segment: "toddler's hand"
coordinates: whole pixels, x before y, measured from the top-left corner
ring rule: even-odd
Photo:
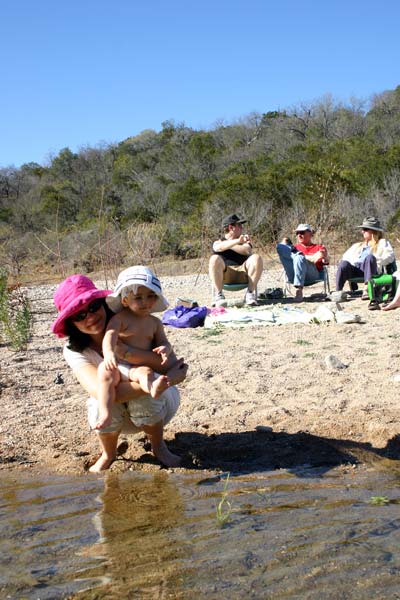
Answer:
[[[168,360],[168,356],[171,354],[172,348],[167,346],[160,346],[153,349],[153,351],[161,357],[161,365],[164,365],[167,361]]]
[[[104,354],[104,362],[106,370],[112,370],[117,367],[117,362],[116,355],[112,352],[108,352]]]

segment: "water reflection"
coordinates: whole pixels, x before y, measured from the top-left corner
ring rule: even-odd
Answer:
[[[180,537],[180,527],[184,520],[184,505],[177,486],[172,478],[164,471],[151,476],[127,474],[123,475],[110,473],[106,474],[104,490],[100,497],[102,507],[95,517],[94,522],[99,534],[99,542],[92,550],[93,554],[107,557],[107,572],[110,579],[107,589],[102,590],[103,597],[112,598],[122,598],[129,589],[130,594],[140,593],[147,594],[149,598],[162,598],[166,589],[173,589],[178,593],[179,581],[175,579],[176,565],[185,558],[185,542]]]

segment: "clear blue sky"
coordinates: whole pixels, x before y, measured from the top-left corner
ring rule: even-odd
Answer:
[[[400,82],[400,49],[399,38],[400,2],[395,0],[165,0],[2,0],[0,6],[1,29],[0,46],[2,60],[0,80],[0,168],[32,161],[44,164],[64,146],[78,152],[80,147],[120,141],[149,128],[159,131],[163,121],[172,119],[194,128],[208,128],[221,119],[229,123],[254,111],[260,112],[288,108],[304,103],[309,104],[330,92],[336,100],[347,102],[351,96],[367,101],[373,94],[395,88]]]

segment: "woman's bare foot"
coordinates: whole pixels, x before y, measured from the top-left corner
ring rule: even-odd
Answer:
[[[394,310],[395,309],[399,307],[400,307],[400,299],[398,300],[392,300],[390,303],[383,305],[381,309],[384,311]]]
[[[155,456],[162,464],[168,467],[176,467],[180,466],[181,462],[181,457],[170,452],[164,440],[161,440],[159,445],[156,449],[153,445],[152,449]]]
[[[103,453],[99,458],[88,470],[93,473],[98,473],[108,469],[114,461],[116,457],[111,457]]]
[[[152,383],[150,389],[150,394],[153,398],[157,399],[170,385],[170,382],[168,377],[164,375],[161,375],[155,379]]]

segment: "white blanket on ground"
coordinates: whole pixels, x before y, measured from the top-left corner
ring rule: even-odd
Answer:
[[[206,328],[212,328],[220,325],[234,327],[238,327],[250,324],[259,326],[262,325],[282,325],[294,323],[325,323],[330,321],[340,323],[344,323],[361,322],[360,316],[353,313],[347,313],[340,310],[334,311],[324,305],[319,305],[315,312],[311,313],[297,307],[282,307],[276,306],[269,308],[262,307],[246,308],[230,308],[221,313],[207,315],[204,326]]]

